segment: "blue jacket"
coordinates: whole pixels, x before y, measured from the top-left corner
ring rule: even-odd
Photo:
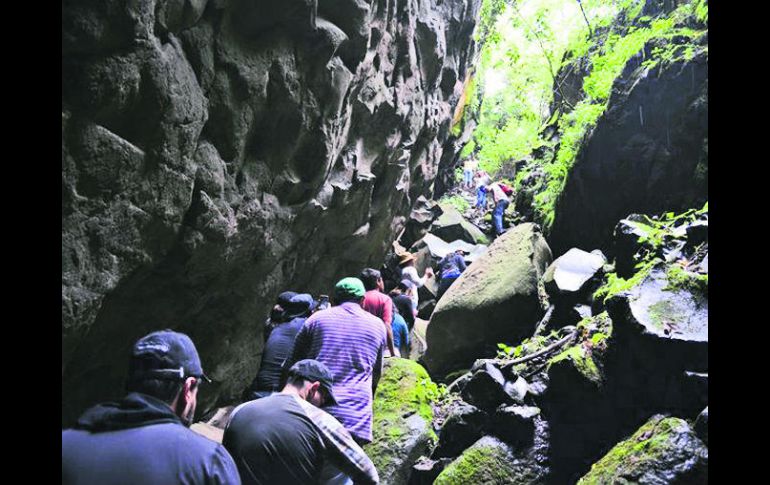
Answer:
[[[88,409],[79,419],[75,428],[62,431],[62,484],[241,484],[240,478],[232,458],[223,446],[188,429],[166,404],[155,398],[141,393],[130,393],[121,402],[101,404]]]

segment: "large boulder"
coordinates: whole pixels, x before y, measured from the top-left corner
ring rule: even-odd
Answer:
[[[699,291],[687,286],[682,286],[674,277],[678,269],[666,271],[662,268],[655,268],[635,286],[610,297],[607,302],[608,312],[613,321],[618,339],[625,341],[634,340],[633,350],[638,354],[643,354],[649,358],[658,360],[657,365],[665,364],[672,372],[697,371],[708,371],[708,299]],[[698,276],[692,276],[693,281],[699,281]]]
[[[443,212],[431,227],[430,232],[440,238],[447,241],[461,240],[471,244],[488,244],[489,241],[486,235],[477,227],[465,219],[459,211],[449,204],[440,204],[441,208]]]
[[[516,453],[511,446],[491,436],[485,436],[464,451],[462,455],[446,467],[436,479],[434,485],[479,484],[509,484],[513,485],[537,483],[542,479],[542,468],[533,460],[521,459],[521,455]]]
[[[578,484],[582,485],[612,483],[635,483],[655,485],[662,485],[674,483],[693,484],[708,483],[708,449],[683,419],[658,415],[653,417],[632,436],[614,447],[600,460],[592,466],[590,472],[579,480]]]
[[[379,473],[382,484],[404,484],[408,482],[412,467],[420,456],[429,454],[430,450],[436,442],[437,438],[432,428],[433,416],[432,404],[437,390],[424,368],[412,360],[397,358],[390,358],[385,361],[383,373],[376,392],[373,405],[373,442],[363,448],[374,463]]]
[[[442,156],[461,147],[448,142],[451,120],[476,49],[472,38],[481,2],[404,2],[390,9],[359,0],[221,1],[75,0],[62,3],[62,396],[62,425],[68,425],[87,406],[122,394],[126,359],[133,341],[151,331],[169,327],[189,334],[196,344],[207,372],[215,382],[198,396],[201,412],[234,401],[259,369],[263,341],[261,325],[277,294],[287,289],[329,294],[335,280],[380,262],[405,225],[420,196],[429,197]]]
[[[539,297],[538,284],[552,257],[550,249],[535,224],[527,223],[514,228],[495,240],[487,252],[470,265],[442,297],[432,315],[427,332],[427,351],[423,359],[432,375],[443,375],[453,370],[469,367],[475,359],[488,352],[488,346],[495,350],[497,342],[516,342],[531,335],[544,312]]]

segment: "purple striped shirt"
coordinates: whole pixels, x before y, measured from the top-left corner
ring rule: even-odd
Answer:
[[[351,434],[360,440],[372,442],[372,371],[380,372],[386,340],[386,332],[382,320],[363,310],[358,303],[347,302],[316,313],[309,317],[296,337],[292,363],[304,359],[315,359],[325,364],[334,375],[333,391],[338,401],[338,405],[324,407],[324,410],[339,420]]]

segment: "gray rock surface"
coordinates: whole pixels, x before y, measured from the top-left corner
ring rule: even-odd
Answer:
[[[538,295],[538,285],[543,273],[551,260],[551,252],[535,224],[527,223],[513,228],[500,237],[455,281],[436,306],[427,330],[427,351],[423,359],[432,375],[443,375],[451,371],[469,367],[476,358],[483,357],[487,346],[495,348],[498,342],[515,342],[531,335],[544,312]]]
[[[443,212],[433,223],[429,232],[442,239],[448,241],[460,240],[473,245],[482,244],[488,244],[489,241],[486,235],[476,226],[464,218],[459,211],[449,204],[441,204],[440,206]]]
[[[380,4],[353,0],[271,2],[185,0],[124,2],[75,0],[62,6],[62,347],[63,425],[92,403],[121,394],[128,350],[135,339],[152,330],[169,327],[190,334],[200,351],[204,367],[215,383],[199,396],[201,412],[238,395],[258,369],[261,353],[261,323],[278,292],[289,288],[327,294],[335,281],[381,261],[421,195],[429,195],[448,135],[452,112],[461,92],[475,46],[471,37],[481,1],[435,3],[408,0]]]

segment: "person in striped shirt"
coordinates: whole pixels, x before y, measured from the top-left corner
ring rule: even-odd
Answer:
[[[363,283],[357,278],[344,278],[336,284],[333,296],[335,306],[318,312],[309,317],[297,335],[292,356],[286,361],[286,368],[301,360],[312,359],[320,361],[330,369],[334,378],[333,392],[336,397],[336,404],[328,406],[325,410],[340,421],[360,445],[372,442],[372,401],[382,370],[386,339],[386,332],[383,321],[364,310],[361,306],[365,293]]]

